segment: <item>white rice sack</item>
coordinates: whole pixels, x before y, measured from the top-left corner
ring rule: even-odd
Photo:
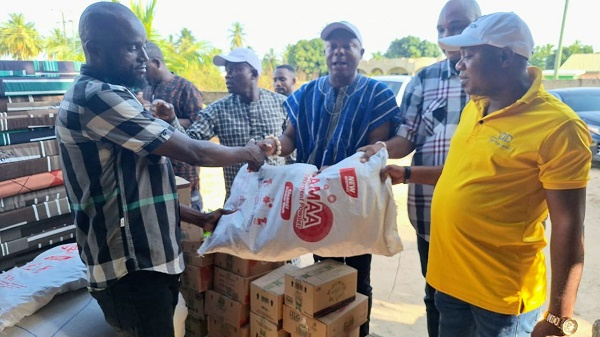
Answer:
[[[395,204],[389,179],[384,183],[380,182],[379,172],[385,165],[389,153],[383,148],[366,163],[361,163],[362,151],[332,166],[315,176],[318,170],[315,166],[306,164],[294,164],[282,167],[264,165],[259,172],[248,172],[245,166],[241,168],[234,181],[230,197],[225,204],[224,208],[238,211],[222,217],[215,231],[199,249],[200,254],[219,252],[235,255],[242,258],[266,261],[279,261],[291,259],[306,253],[313,253],[323,256],[353,256],[367,253],[391,256],[403,250],[397,229]]]
[[[86,269],[79,256],[77,245],[73,243],[54,247],[40,254],[30,262],[21,267],[16,267],[0,274],[0,331],[17,323],[24,317],[32,314],[51,301],[55,295],[82,288],[87,285],[86,274]]]

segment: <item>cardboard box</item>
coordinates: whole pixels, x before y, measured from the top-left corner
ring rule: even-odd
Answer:
[[[182,239],[182,249],[183,253],[184,261],[186,265],[193,265],[197,266],[202,267],[214,264],[214,254],[198,255],[197,251],[200,247],[202,245],[202,241],[196,240],[192,240]]]
[[[251,311],[250,316],[250,336],[255,337],[288,337],[289,333],[276,324],[265,318]]]
[[[284,292],[285,278],[286,272],[290,272],[298,270],[299,268],[291,264],[286,264],[257,279],[252,282],[250,287],[251,305],[251,311],[260,315],[279,325],[281,324],[282,316]]]
[[[184,273],[181,276],[181,286],[197,292],[203,292],[209,289],[212,289],[213,281],[213,265],[201,267],[190,265],[186,265]]]
[[[205,292],[197,292],[193,290],[189,290],[182,293],[186,302],[186,306],[188,310],[188,316],[190,316],[199,319],[206,320],[205,311],[204,312],[205,304]]]
[[[354,330],[346,336],[343,337],[360,337],[360,328],[358,328]],[[306,335],[296,334],[293,333],[288,336],[290,337],[307,337]],[[375,337],[377,335],[372,334],[368,335],[371,336]]]
[[[285,304],[310,317],[321,317],[353,301],[355,297],[357,286],[357,272],[354,268],[333,260],[326,260],[285,274]]]
[[[306,337],[347,337],[363,324],[367,321],[368,307],[368,297],[357,292],[355,301],[331,313],[319,318],[311,318],[286,305],[284,307],[284,311],[283,328],[288,332]]]
[[[267,272],[282,266],[285,262],[270,262],[251,260],[246,260],[232,255],[221,253],[215,253],[215,265],[219,267],[237,274],[244,277],[247,277],[255,275],[261,275]]]
[[[208,322],[207,320],[188,315],[185,322],[185,337],[206,337],[208,330]]]
[[[243,304],[250,304],[250,283],[264,274],[247,277],[243,277],[239,275],[215,266],[214,275],[213,289],[218,292],[227,296],[230,298]]]
[[[245,325],[249,322],[249,305],[240,303],[229,298],[224,295],[212,290],[208,290],[205,295],[205,312],[212,318],[218,318],[224,322],[236,327],[241,327]]]
[[[242,327],[233,326],[227,323],[216,317],[209,317],[208,322],[208,337],[250,337],[250,328],[248,323]]]
[[[178,195],[178,199],[181,204],[184,204],[189,206],[191,203],[191,186],[190,182],[183,178],[178,176],[175,176],[176,187],[177,189]]]
[[[180,224],[182,235],[182,239],[185,240],[196,241],[200,242],[204,240],[204,231],[201,227],[185,222],[182,221]]]
[[[191,265],[199,267],[203,267],[213,265],[214,263],[214,254],[199,255],[197,254],[183,253],[184,263],[187,265]]]
[[[196,240],[192,240],[182,239],[182,250],[184,254],[197,254],[198,249],[199,249],[202,244],[202,241]]]

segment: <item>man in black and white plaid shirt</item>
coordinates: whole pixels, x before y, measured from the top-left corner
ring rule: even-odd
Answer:
[[[77,241],[81,258],[86,266],[91,294],[98,302],[108,322],[124,336],[173,336],[173,315],[179,292],[179,275],[184,270],[179,222],[180,218],[211,230],[224,211],[220,210],[207,214],[179,205],[173,170],[168,157],[200,166],[223,166],[248,161],[254,169],[261,166],[265,158],[257,145],[251,144],[245,147],[230,148],[209,142],[192,140],[161,120],[153,118],[128,88],[138,86],[144,75],[148,58],[145,48],[147,38],[143,25],[129,9],[119,3],[100,2],[89,5],[80,18],[79,32],[87,63],[61,103],[56,126],[67,192],[75,220]],[[162,101],[155,106],[159,112],[172,107]]]
[[[227,55],[218,55],[214,57],[213,63],[218,66],[225,66],[226,74],[225,79],[228,90],[231,94],[209,105],[199,112],[199,118],[185,131],[191,138],[208,140],[215,136],[219,138],[220,144],[228,146],[242,146],[247,143],[249,139],[261,140],[270,135],[278,136],[284,131],[287,114],[282,104],[287,97],[258,87],[258,79],[262,70],[261,62],[256,54],[248,48],[236,48]],[[231,185],[242,164],[224,167],[225,185],[227,196],[229,196]],[[269,157],[267,163],[274,165],[286,165],[286,158],[274,157]],[[166,116],[164,120],[173,121],[175,116]]]

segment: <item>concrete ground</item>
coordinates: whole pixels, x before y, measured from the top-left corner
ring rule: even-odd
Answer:
[[[371,332],[383,337],[416,337],[427,336],[425,310],[422,300],[424,281],[421,275],[419,259],[414,231],[408,220],[406,210],[406,200],[407,186],[397,184],[394,188],[395,199],[398,206],[398,229],[404,245],[404,252],[392,257],[374,256],[372,264],[372,283],[374,290],[374,300],[371,318]],[[588,337],[592,335],[592,325],[600,316],[600,230],[597,222],[600,217],[600,169],[593,168],[587,194],[586,235],[586,259],[583,278],[580,286],[575,313],[580,328],[574,337]],[[222,173],[221,168],[201,168],[201,191],[206,209],[215,209],[223,205],[224,193]],[[312,257],[306,254],[302,259],[302,265],[312,264]],[[407,159],[389,161],[401,165],[410,164]]]

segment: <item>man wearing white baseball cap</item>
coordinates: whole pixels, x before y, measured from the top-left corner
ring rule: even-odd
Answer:
[[[295,149],[297,153],[297,162],[312,164],[320,169],[334,164],[354,154],[360,147],[390,138],[400,120],[399,113],[394,94],[386,85],[356,72],[364,51],[361,34],[355,26],[345,20],[328,24],[322,31],[321,37],[324,41],[326,62],[329,74],[307,83],[290,95],[284,105],[287,110],[290,122],[282,136],[259,143],[267,155],[288,155]],[[369,297],[368,316],[369,320],[372,303],[372,288],[370,282],[371,254],[333,258],[357,269],[357,291]],[[369,335],[369,321],[360,326],[359,336],[363,337]],[[324,258],[314,255],[316,261]]]
[[[527,26],[515,13],[496,13],[485,16],[474,22],[459,35],[440,39],[439,44],[446,50],[460,50],[461,58],[456,67],[466,92],[472,97],[465,107],[450,145],[448,157],[442,171],[441,167],[412,167],[410,178],[411,182],[435,184],[432,206],[432,222],[427,281],[436,289],[435,302],[440,314],[439,336],[537,337],[571,335],[578,329],[573,315],[576,296],[583,268],[583,223],[585,212],[585,192],[590,170],[590,136],[585,125],[570,108],[545,91],[540,68],[526,66],[533,49],[533,39]],[[546,244],[544,221],[549,214],[551,222],[551,283],[548,308],[542,320],[538,321],[546,296],[546,264],[542,250]],[[383,170],[382,177],[390,176],[395,183],[405,181],[405,168],[391,165]]]
[[[262,70],[261,62],[255,52],[247,48],[235,48],[228,54],[216,55],[213,59],[213,63],[218,66],[224,66],[226,73],[225,80],[229,95],[209,105],[199,112],[199,119],[185,131],[191,138],[208,140],[217,135],[221,144],[231,146],[235,144],[245,144],[251,139],[259,141],[270,135],[280,135],[285,127],[287,114],[282,104],[287,97],[258,87],[258,79]],[[226,197],[229,196],[231,186],[235,177],[242,165],[224,167]],[[267,163],[274,165],[285,165],[285,158],[272,157],[267,159]],[[176,116],[167,116],[164,120],[172,120]]]

